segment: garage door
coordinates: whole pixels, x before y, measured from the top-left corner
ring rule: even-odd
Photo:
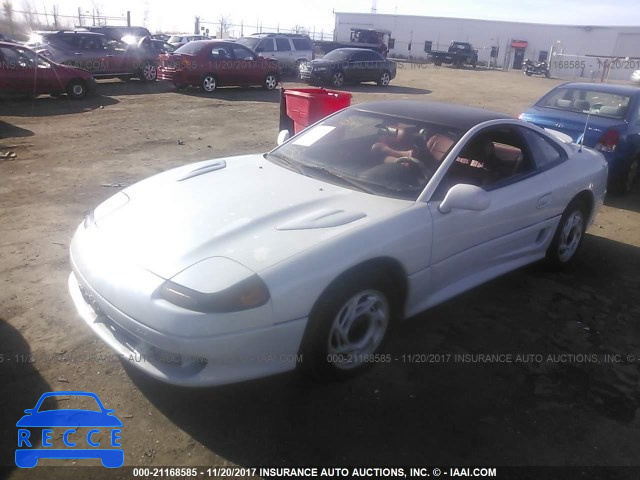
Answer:
[[[640,57],[640,34],[631,33],[627,34],[621,34],[618,34],[614,55],[618,57]]]

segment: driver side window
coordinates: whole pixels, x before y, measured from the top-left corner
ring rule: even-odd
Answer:
[[[484,130],[468,141],[458,157],[451,165],[436,192],[435,199],[442,199],[448,190],[456,184],[469,184],[478,186],[488,191],[503,187],[520,179],[532,172],[535,167],[524,140],[518,131],[511,126]]]

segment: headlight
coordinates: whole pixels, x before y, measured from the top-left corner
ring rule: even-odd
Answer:
[[[160,286],[156,292],[156,296],[176,305],[189,310],[204,313],[225,313],[246,310],[259,307],[268,302],[270,296],[267,286],[259,276],[240,264],[224,257],[210,257],[188,268]]]

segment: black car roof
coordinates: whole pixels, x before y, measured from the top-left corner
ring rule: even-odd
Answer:
[[[626,95],[631,96],[638,95],[640,92],[640,88],[629,85],[601,84],[575,82],[567,82],[555,88],[571,88],[581,90],[585,90],[598,91],[606,93]]]
[[[430,101],[395,100],[393,101],[382,101],[359,104],[350,107],[361,111],[379,113],[451,127],[466,131],[477,125],[486,121],[498,119],[514,119],[506,114],[480,108]]]

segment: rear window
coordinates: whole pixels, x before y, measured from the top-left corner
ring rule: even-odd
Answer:
[[[196,54],[200,52],[203,48],[203,44],[199,43],[190,42],[180,46],[177,50],[176,48],[175,53]]]
[[[626,114],[630,101],[629,96],[594,90],[579,89],[571,88],[559,88],[554,90],[540,100],[536,106],[587,114],[589,111],[593,115],[615,118],[623,118]]]
[[[312,45],[310,41],[306,39],[298,38],[294,38],[296,39],[292,39],[293,44],[296,50],[312,50]]]

